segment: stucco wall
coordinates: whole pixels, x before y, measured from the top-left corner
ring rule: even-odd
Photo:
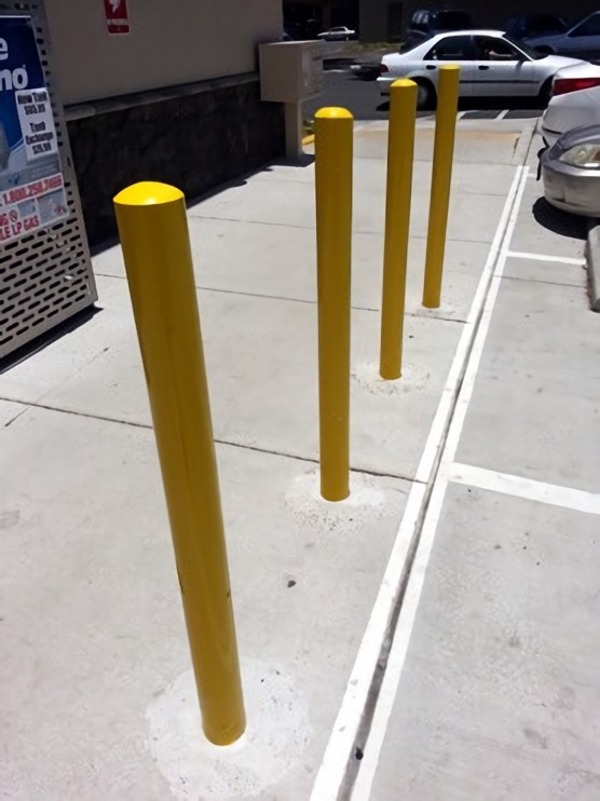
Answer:
[[[282,0],[128,0],[131,34],[123,36],[110,36],[107,31],[103,0],[45,0],[53,46],[54,65],[58,73],[63,101],[66,105],[252,71],[256,68],[256,43],[278,39],[282,28]]]

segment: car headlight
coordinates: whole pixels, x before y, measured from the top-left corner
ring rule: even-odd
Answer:
[[[560,156],[559,161],[574,166],[590,169],[600,169],[600,145],[596,144],[582,144],[570,149]]]

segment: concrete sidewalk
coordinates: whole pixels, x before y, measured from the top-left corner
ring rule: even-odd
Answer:
[[[418,133],[406,334],[406,375],[400,382],[382,383],[377,376],[382,249],[386,125],[379,123],[356,126],[353,293],[352,497],[340,505],[325,504],[317,495],[317,393],[313,167],[274,166],[192,207],[189,213],[231,563],[233,593],[249,718],[247,738],[233,749],[217,750],[202,740],[142,372],[119,248],[106,251],[94,260],[102,311],[84,326],[0,376],[3,468],[0,512],[4,649],[0,670],[3,709],[1,786],[11,800],[212,799],[245,798],[334,801],[341,783],[356,779],[357,754],[370,752],[360,733],[380,655],[388,637],[415,525],[432,484],[453,409],[495,263],[502,225],[507,223],[531,139],[531,128],[514,122],[490,123],[460,123],[443,307],[433,314],[419,307],[433,126],[423,122]],[[395,736],[391,730],[392,757],[371,762],[382,800],[404,792],[405,769],[395,781]],[[499,422],[473,419],[472,447],[487,454]],[[529,217],[512,248],[533,249],[539,225]],[[574,252],[562,236],[549,252]],[[338,741],[331,733],[340,716],[347,721]],[[493,460],[490,467],[515,474],[517,468]],[[398,727],[410,738],[401,712]],[[468,465],[484,463],[461,453]]]

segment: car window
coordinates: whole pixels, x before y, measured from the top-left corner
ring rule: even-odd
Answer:
[[[457,61],[474,60],[474,48],[471,36],[450,36],[442,39],[434,45],[425,58],[425,60]]]
[[[416,13],[413,19],[412,27],[417,30],[425,31],[425,24],[426,14],[422,11]]]
[[[600,14],[594,14],[589,17],[572,30],[569,35],[574,37],[581,36],[600,36]]]
[[[436,28],[441,31],[461,30],[471,27],[471,18],[469,14],[465,12],[437,12],[435,15],[435,20],[434,24]]]
[[[507,41],[496,37],[491,37],[477,36],[475,39],[476,56],[477,60],[486,61],[515,61],[522,58],[522,54]]]

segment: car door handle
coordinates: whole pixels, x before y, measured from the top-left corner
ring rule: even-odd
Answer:
[[[480,65],[478,68],[478,69],[483,71],[485,70],[489,70],[490,68],[489,66],[485,65]]]
[[[435,70],[436,68],[436,66],[434,65],[427,65],[426,68],[428,70]]]

